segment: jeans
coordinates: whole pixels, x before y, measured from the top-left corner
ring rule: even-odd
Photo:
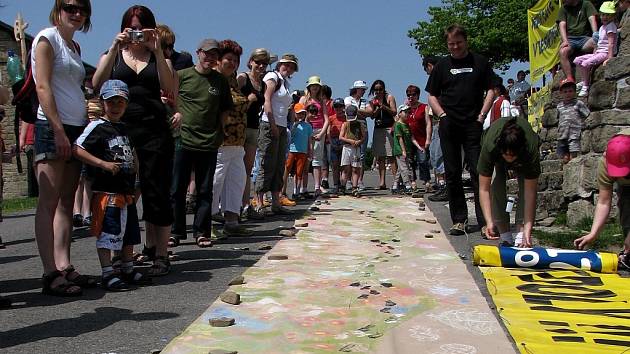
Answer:
[[[482,132],[482,124],[472,117],[465,120],[459,120],[448,117],[444,117],[440,122],[439,131],[442,151],[444,155],[445,174],[447,191],[449,202],[449,209],[453,223],[464,223],[468,221],[468,211],[462,181],[462,174],[463,170],[461,153],[463,147],[464,157],[470,171],[470,175],[473,186],[476,217],[479,226],[485,226],[485,221],[479,203],[479,189],[477,169],[477,164],[481,148],[480,143]]]
[[[211,228],[211,211],[213,196],[212,192],[214,176],[217,160],[217,151],[195,151],[182,148],[175,151],[175,156],[172,186],[171,191],[171,198],[174,214],[174,221],[172,225],[171,232],[184,238],[186,237],[186,194],[190,179],[192,168],[195,172],[196,192],[196,207],[193,226],[193,235],[210,232]]]
[[[428,182],[431,180],[430,171],[431,167],[430,160],[430,154],[428,150],[424,150],[416,149],[416,155],[414,171],[415,173],[416,166],[418,171],[417,179],[421,181]]]
[[[439,131],[439,123],[434,125],[431,138],[431,142],[429,150],[430,154],[431,166],[435,169],[435,173],[440,174],[444,174],[444,162],[441,145]]]

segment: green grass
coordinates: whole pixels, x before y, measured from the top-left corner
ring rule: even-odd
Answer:
[[[585,234],[590,230],[592,223],[592,218],[585,218],[573,229],[565,231],[551,233],[538,230],[534,230],[533,235],[539,241],[541,245],[557,248],[574,249],[573,241],[580,236]],[[611,222],[606,225],[595,242],[590,245],[590,249],[601,251],[615,252],[623,245],[624,239],[620,225],[616,222]],[[556,224],[563,224],[557,221]],[[564,218],[566,224],[566,214]]]
[[[12,213],[33,209],[36,207],[38,198],[34,197],[22,197],[20,198],[9,198],[4,200],[2,204],[3,210],[3,214]]]

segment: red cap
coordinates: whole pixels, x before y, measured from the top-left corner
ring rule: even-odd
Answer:
[[[570,78],[566,78],[560,82],[560,88],[562,88],[567,85],[576,86],[576,85],[575,81],[572,78],[568,77]]]
[[[610,177],[619,178],[630,175],[630,136],[626,135],[616,135],[608,143],[606,151],[606,165],[608,174]]]

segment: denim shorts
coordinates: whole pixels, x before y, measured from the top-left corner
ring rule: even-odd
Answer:
[[[573,50],[576,52],[582,52],[582,50],[586,44],[591,38],[592,37],[584,36],[568,36],[568,41],[571,48]]]
[[[35,139],[34,144],[35,156],[34,161],[38,162],[46,160],[55,160],[57,159],[54,133],[48,121],[38,119],[35,123]],[[79,126],[65,125],[64,123],[63,127],[66,135],[71,145],[74,143],[84,130],[85,126]],[[71,160],[75,160],[73,156]]]

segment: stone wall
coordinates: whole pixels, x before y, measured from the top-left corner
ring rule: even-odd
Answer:
[[[556,106],[560,99],[558,90],[560,81],[564,79],[563,73],[559,72],[554,79],[552,90],[552,102],[545,109],[540,136],[543,155],[542,172],[539,183],[537,221],[567,211],[567,225],[574,227],[584,218],[593,216],[598,191],[597,180],[597,167],[609,139],[621,129],[630,127],[630,37],[630,23],[627,23],[625,31],[621,31],[621,46],[618,56],[610,60],[607,65],[596,68],[593,75],[589,96],[585,101],[593,113],[585,120],[581,141],[581,155],[564,166],[555,153],[558,121]],[[614,207],[610,217],[615,217],[617,212]]]

